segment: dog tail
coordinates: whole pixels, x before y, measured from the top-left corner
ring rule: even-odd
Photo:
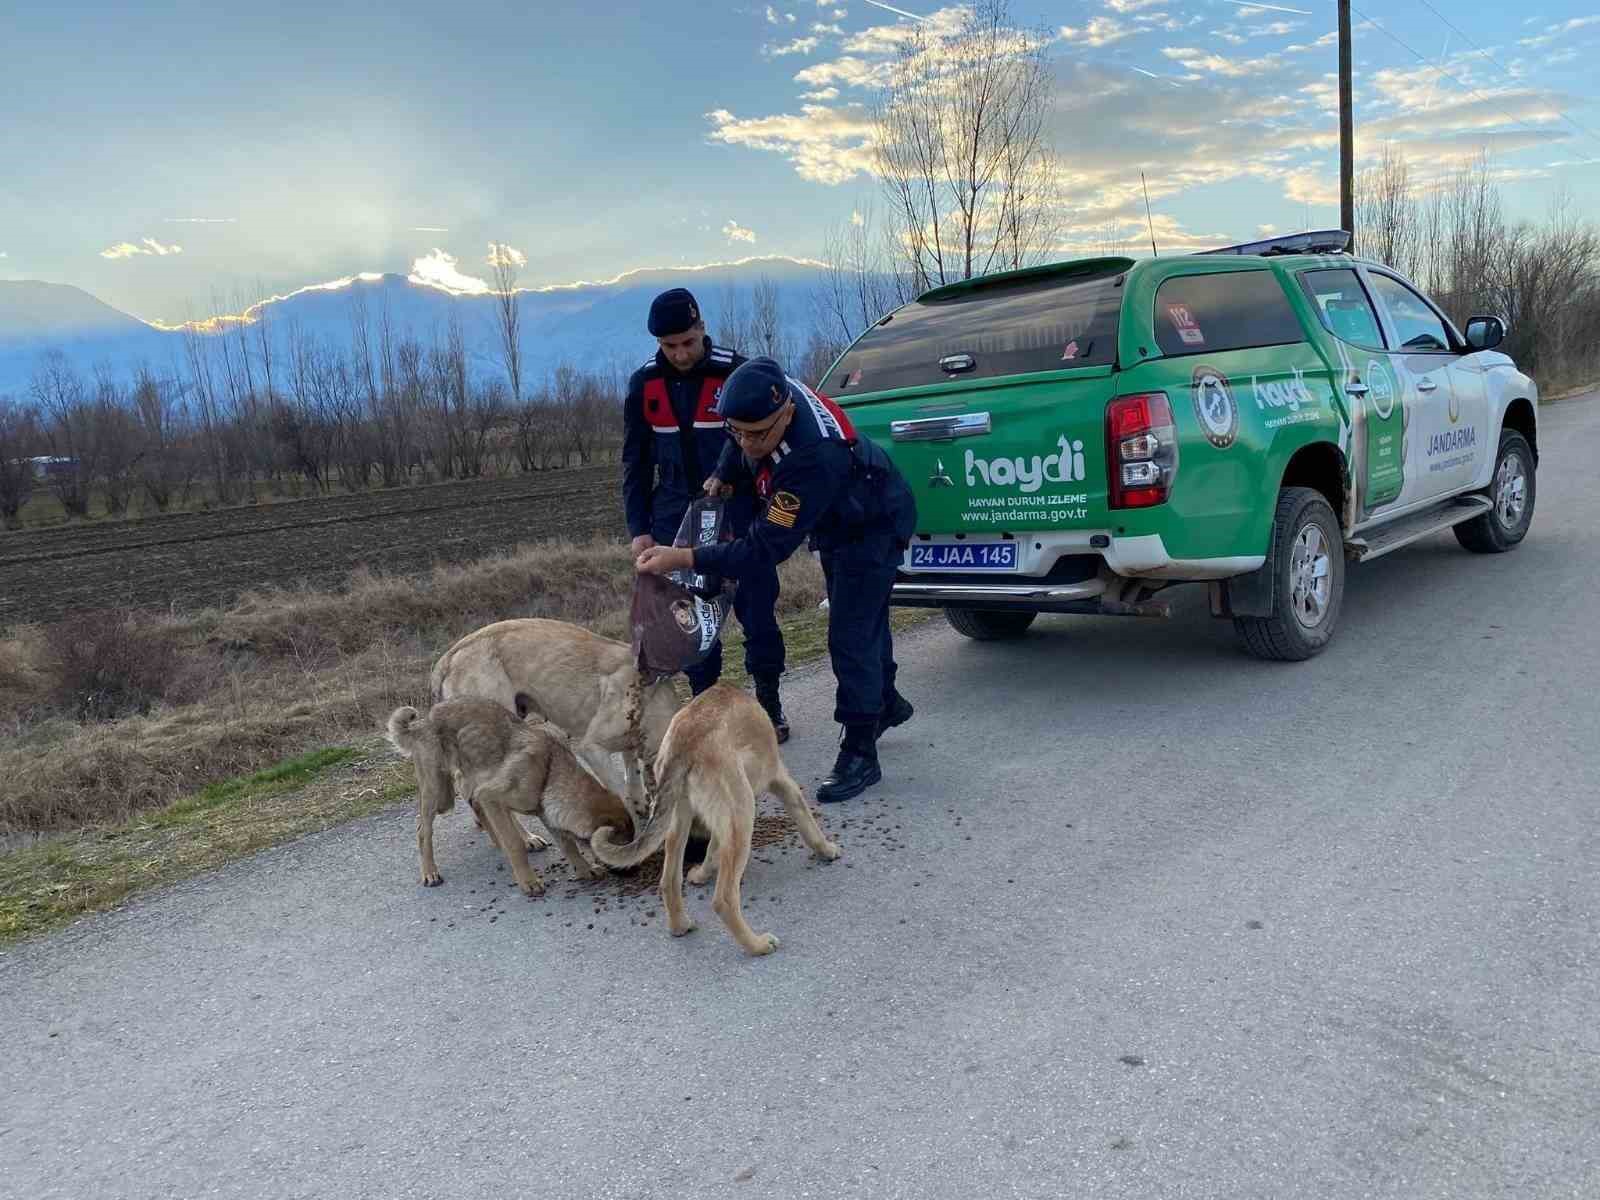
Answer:
[[[417,739],[417,732],[413,727],[420,717],[417,710],[409,705],[396,708],[387,721],[387,737],[391,744],[402,754],[407,757],[412,757]]]
[[[598,828],[590,838],[590,848],[598,859],[607,866],[618,868],[635,867],[658,851],[664,843],[672,820],[672,803],[660,802],[653,818],[631,843],[616,843],[611,840],[615,829],[609,825]]]

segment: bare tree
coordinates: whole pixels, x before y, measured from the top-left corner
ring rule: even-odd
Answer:
[[[185,359],[189,371],[188,386],[194,401],[200,438],[217,501],[224,504],[231,502],[235,495],[232,439],[224,389],[213,366],[209,336],[191,321],[185,327],[182,335]]]
[[[781,363],[787,360],[787,347],[782,318],[780,293],[776,282],[764,272],[758,279],[751,292],[750,345],[754,354],[769,357]]]
[[[1576,213],[1570,194],[1563,191],[1553,196],[1547,221],[1539,228],[1524,224],[1506,235],[1495,295],[1486,308],[1507,318],[1511,327],[1508,350],[1525,369],[1566,380],[1588,368],[1596,359],[1594,336],[1597,320],[1596,300],[1600,295],[1600,230]]]
[[[8,528],[20,528],[20,509],[30,500],[36,479],[35,465],[31,460],[41,445],[41,439],[32,411],[0,396],[0,517]]]
[[[176,396],[178,390],[171,382],[158,379],[147,363],[140,363],[137,369],[131,395],[131,411],[137,426],[142,453],[138,463],[137,481],[143,489],[148,503],[165,513],[174,502],[185,504],[199,472],[199,463],[192,446],[192,433],[185,409]]]
[[[1361,251],[1416,279],[1421,279],[1425,247],[1422,241],[1423,222],[1408,163],[1402,153],[1386,142],[1376,164],[1362,172],[1356,181],[1356,225],[1361,234]]]
[[[321,491],[327,489],[329,465],[333,458],[337,431],[321,349],[298,323],[292,323],[289,330],[289,402],[280,407],[274,418],[274,434],[296,470]]]
[[[743,354],[748,352],[753,340],[753,321],[747,292],[729,282],[721,290],[716,329],[713,335],[716,344]]]
[[[136,422],[108,365],[96,367],[95,393],[90,417],[93,442],[98,448],[98,467],[108,516],[120,516],[126,513],[137,483],[134,471],[144,453]]]
[[[831,338],[846,346],[888,312],[915,297],[915,291],[908,274],[896,271],[893,255],[888,252],[869,207],[853,213],[850,219],[826,231],[823,258],[826,264],[821,283],[812,296],[817,323]]]
[[[83,382],[59,351],[50,351],[36,370],[31,383],[32,394],[47,423],[46,434],[53,456],[62,461],[51,465],[47,481],[68,515],[84,518],[88,516],[93,483],[98,470],[99,447],[96,443],[92,406],[85,396]]]
[[[1051,91],[1047,30],[1023,30],[1011,22],[1007,0],[977,0],[949,33],[923,22],[909,30],[873,110],[875,167],[887,195],[901,260],[917,290],[1035,263],[1051,249],[1058,198],[1049,167],[1044,121]]]
[[[510,391],[510,403],[519,409],[522,401],[522,372],[520,306],[516,288],[519,268],[526,264],[526,257],[513,247],[500,243],[491,243],[488,261],[492,271],[495,312],[500,351]]]
[[[815,328],[799,353],[793,370],[805,383],[814,388],[819,387],[825,374],[846,348],[848,343],[838,340],[827,328]]]

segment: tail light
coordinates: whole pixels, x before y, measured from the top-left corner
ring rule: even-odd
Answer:
[[[1165,393],[1150,393],[1117,397],[1107,407],[1106,424],[1109,506],[1114,509],[1148,507],[1167,501],[1178,468],[1177,436],[1170,403]]]

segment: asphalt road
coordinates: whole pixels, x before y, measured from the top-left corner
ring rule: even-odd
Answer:
[[[902,642],[903,685],[919,716],[882,743],[888,781],[865,798],[822,814],[845,857],[814,866],[794,838],[751,865],[746,892],[753,925],[783,938],[770,959],[746,959],[694,891],[698,933],[670,940],[650,898],[601,900],[562,883],[540,902],[522,899],[461,810],[440,823],[441,890],[417,887],[411,817],[404,808],[267,853],[0,957],[0,1194],[19,1197],[906,1197],[1527,1198],[1600,1196],[1600,842],[1596,836],[1600,543],[1600,403],[1584,400],[1546,410],[1538,510],[1529,540],[1512,555],[1476,557],[1445,534],[1350,572],[1341,636],[1310,664],[1266,665],[1245,657],[1196,592],[1169,623],[1051,617],[1014,645],[969,644],[938,622]],[[832,760],[831,677],[814,669],[789,682],[791,769],[812,785]]]

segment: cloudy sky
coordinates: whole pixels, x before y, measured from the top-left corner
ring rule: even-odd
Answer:
[[[487,274],[488,243],[507,242],[525,256],[524,285],[604,279],[638,267],[700,264],[762,254],[818,257],[826,229],[873,202],[864,106],[909,22],[949,23],[954,11],[911,0],[791,0],[787,3],[475,0],[355,6],[287,0],[261,5],[65,1],[20,6],[9,16],[0,148],[0,279],[34,278],[77,285],[138,316],[170,322],[232,308],[235,296],[278,293],[364,271],[405,271],[471,288]],[[1069,202],[1070,252],[1096,249],[1112,226],[1131,242],[1143,236],[1138,171],[1147,175],[1159,238],[1174,248],[1338,223],[1334,0],[1249,5],[1230,0],[1012,0],[1017,19],[1049,29],[1058,85],[1050,125]],[[1514,215],[1538,217],[1563,185],[1592,213],[1600,183],[1599,10],[1559,0],[1513,5],[1472,0],[1364,0],[1357,4],[1356,87],[1363,156],[1391,141],[1428,173],[1489,149]]]

